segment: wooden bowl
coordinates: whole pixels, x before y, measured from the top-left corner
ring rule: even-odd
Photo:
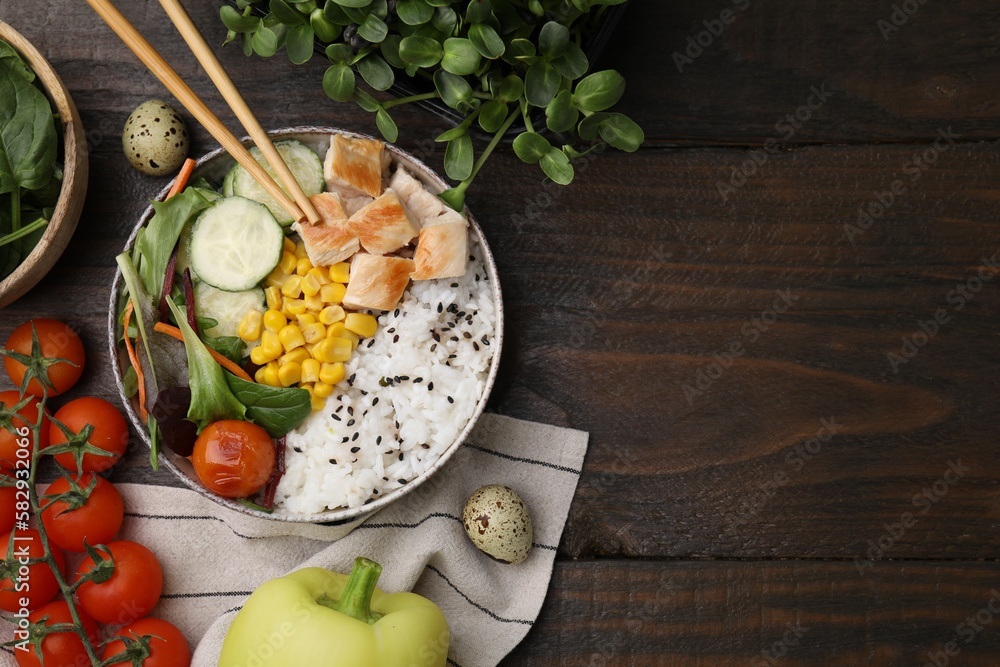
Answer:
[[[64,176],[59,197],[52,217],[42,237],[32,251],[9,276],[0,282],[0,308],[5,307],[23,295],[42,279],[61,256],[77,226],[83,208],[88,182],[88,149],[82,123],[77,109],[63,83],[47,61],[27,40],[9,25],[0,20],[0,38],[12,46],[34,71],[43,90],[56,109],[61,123],[61,138],[63,146],[63,166]]]

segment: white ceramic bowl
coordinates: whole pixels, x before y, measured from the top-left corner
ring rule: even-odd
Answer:
[[[197,478],[188,459],[166,449],[160,452],[160,461],[186,485],[223,506],[242,513],[266,519],[291,522],[344,523],[372,513],[414,491],[446,463],[467,438],[484,409],[496,378],[503,342],[503,306],[496,265],[481,229],[466,209],[471,231],[482,247],[486,271],[493,289],[493,297],[496,308],[496,330],[492,338],[495,345],[484,392],[471,418],[456,440],[427,471],[400,488],[389,492],[379,499],[357,508],[343,508],[310,515],[293,515],[279,512],[269,513],[254,510],[238,502],[215,495],[203,486]],[[145,442],[149,445],[148,433],[137,412],[137,398],[125,398],[122,374],[128,363],[127,354],[117,345],[116,332],[123,281],[120,271],[116,271],[112,287],[109,309],[109,340],[110,356],[116,363],[115,380],[130,419]],[[276,139],[297,139],[324,156],[332,133],[339,133],[354,137],[371,138],[364,135],[331,128],[300,127],[269,132]],[[415,157],[387,143],[394,162],[403,166],[437,194],[449,187],[442,178]],[[214,183],[221,183],[234,161],[221,147],[199,159],[192,178],[204,177]],[[138,231],[152,218],[153,210],[151,205],[142,215],[126,244],[126,251],[132,248]],[[171,188],[168,184],[155,199],[161,202]],[[253,142],[244,139],[247,146]]]

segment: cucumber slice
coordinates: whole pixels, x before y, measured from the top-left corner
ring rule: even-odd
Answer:
[[[284,240],[284,231],[264,205],[239,197],[222,198],[214,205],[200,214],[191,231],[190,250],[191,267],[201,280],[218,289],[235,292],[251,289],[270,274],[281,258]]]
[[[237,164],[229,170],[224,179],[221,192],[224,197],[229,197],[234,196],[233,187],[233,183],[236,176],[236,172],[241,167]]]
[[[278,151],[307,196],[317,195],[325,189],[325,183],[322,162],[316,153],[297,140],[286,140],[274,144]],[[232,194],[259,202],[267,207],[279,223],[285,226],[290,225],[294,219],[260,185],[242,166],[237,165],[230,171]],[[280,180],[265,159],[257,147],[251,147],[250,152],[254,157],[280,185]],[[226,180],[230,180],[228,174]]]
[[[255,310],[264,313],[265,292],[259,288],[235,292],[220,290],[202,281],[194,285],[196,313],[198,317],[209,318],[218,322],[215,326],[203,331],[205,335],[212,337],[237,336],[238,325],[249,310]]]

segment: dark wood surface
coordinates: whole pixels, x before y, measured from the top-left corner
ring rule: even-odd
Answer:
[[[810,665],[925,665],[1000,664],[1000,633],[989,606],[998,578],[1000,499],[996,404],[1000,358],[1000,275],[983,261],[1000,261],[997,137],[1000,133],[1000,10],[983,0],[927,1],[885,40],[879,26],[902,2],[693,1],[632,3],[600,64],[622,70],[630,85],[621,107],[643,125],[650,141],[635,156],[608,152],[591,161],[570,188],[548,187],[506,149],[491,160],[469,198],[497,257],[506,299],[509,332],[492,409],[509,415],[588,430],[592,442],[543,613],[526,640],[504,664],[579,666]],[[81,1],[0,4],[0,16],[28,36],[60,71],[80,108],[91,142],[91,190],[79,230],[63,261],[35,290],[0,314],[0,337],[32,314],[56,315],[79,326],[92,354],[82,390],[115,398],[104,346],[105,308],[115,255],[148,199],[163,183],[132,172],[120,152],[119,131],[132,107],[165,92]],[[227,48],[220,56],[267,126],[326,125],[373,132],[367,113],[327,101],[319,85],[323,65],[253,60]],[[217,110],[224,107],[154,2],[122,3],[123,10]],[[439,166],[443,155],[425,141],[441,123],[418,109],[399,112],[400,145]],[[737,18],[680,74],[672,56],[729,6]],[[150,473],[139,445],[115,478],[169,485],[169,473]],[[213,43],[222,42],[215,2],[187,3]],[[813,85],[826,97],[791,134],[779,121],[809,102]],[[891,195],[892,204],[868,223],[858,211]],[[195,154],[213,147],[204,131],[193,126]],[[917,332],[937,315],[945,322],[928,338]],[[957,655],[939,655],[954,639]],[[904,337],[921,345],[904,351]]]

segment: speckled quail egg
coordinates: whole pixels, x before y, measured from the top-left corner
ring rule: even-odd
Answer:
[[[531,518],[525,503],[515,491],[503,485],[489,485],[477,489],[466,502],[463,513],[463,521],[466,532],[474,545],[480,550],[500,562],[514,564],[524,561],[532,548],[533,530]]]
[[[176,172],[187,158],[189,145],[187,129],[185,123],[178,113],[168,104],[160,100],[150,100],[139,105],[130,115],[125,124],[122,137],[123,150],[130,164],[142,173],[152,176],[164,176]]]

